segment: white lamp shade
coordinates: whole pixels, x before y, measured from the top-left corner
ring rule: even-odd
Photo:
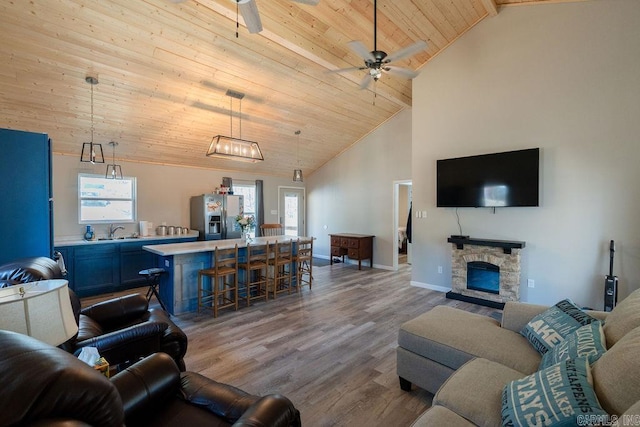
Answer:
[[[0,329],[12,331],[25,334],[52,345],[60,345],[75,335],[78,330],[70,300],[67,280],[57,279],[32,282],[0,289]]]

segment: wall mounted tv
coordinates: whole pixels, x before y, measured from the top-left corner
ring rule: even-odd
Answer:
[[[539,206],[539,148],[457,158],[437,160],[437,207],[524,207]]]

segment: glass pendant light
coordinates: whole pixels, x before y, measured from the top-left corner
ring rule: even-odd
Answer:
[[[91,85],[91,141],[83,143],[81,155],[81,162],[88,162],[93,164],[98,163],[104,163],[104,156],[101,144],[94,143],[94,118],[93,105],[94,107],[93,94],[94,86],[98,84],[98,80],[97,76],[87,75],[84,80]]]
[[[303,182],[303,173],[301,167],[300,169],[299,148],[299,143],[301,130],[297,130],[295,133],[297,136],[297,160],[298,168],[294,170],[293,175],[293,181],[296,182]]]
[[[121,166],[115,163],[115,148],[119,143],[112,141],[108,143],[112,148],[113,155],[112,158],[112,164],[108,164],[105,175],[105,179],[123,179],[123,176]]]

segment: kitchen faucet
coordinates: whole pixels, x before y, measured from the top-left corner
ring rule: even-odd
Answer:
[[[124,231],[124,226],[118,226],[114,227],[114,224],[110,224],[109,229],[108,239],[113,239],[115,236],[115,232],[120,229],[123,229]]]

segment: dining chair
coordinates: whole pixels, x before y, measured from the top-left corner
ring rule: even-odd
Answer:
[[[280,224],[272,223],[274,224],[264,224],[260,225],[261,236],[267,236],[265,237],[273,236],[277,236],[284,235],[284,229],[282,225]]]
[[[291,293],[292,279],[292,263],[293,259],[292,252],[292,248],[293,244],[291,239],[280,242],[276,241],[273,247],[273,251],[272,256],[268,260],[270,268],[269,269],[271,276],[268,291],[273,297],[275,299],[279,293]]]
[[[202,308],[212,309],[215,319],[218,315],[218,310],[233,307],[237,312],[238,308],[238,245],[236,244],[233,248],[223,249],[216,247],[213,253],[213,268],[204,269],[198,270],[198,312]],[[210,277],[210,284],[207,288],[203,281],[203,276]]]
[[[264,244],[252,245],[249,243],[246,248],[246,257],[238,263],[238,268],[244,271],[243,280],[240,284],[239,292],[244,292],[244,296],[247,306],[250,306],[251,302],[262,299],[267,300],[268,273],[269,267],[268,261],[270,257],[269,243],[268,241]]]

